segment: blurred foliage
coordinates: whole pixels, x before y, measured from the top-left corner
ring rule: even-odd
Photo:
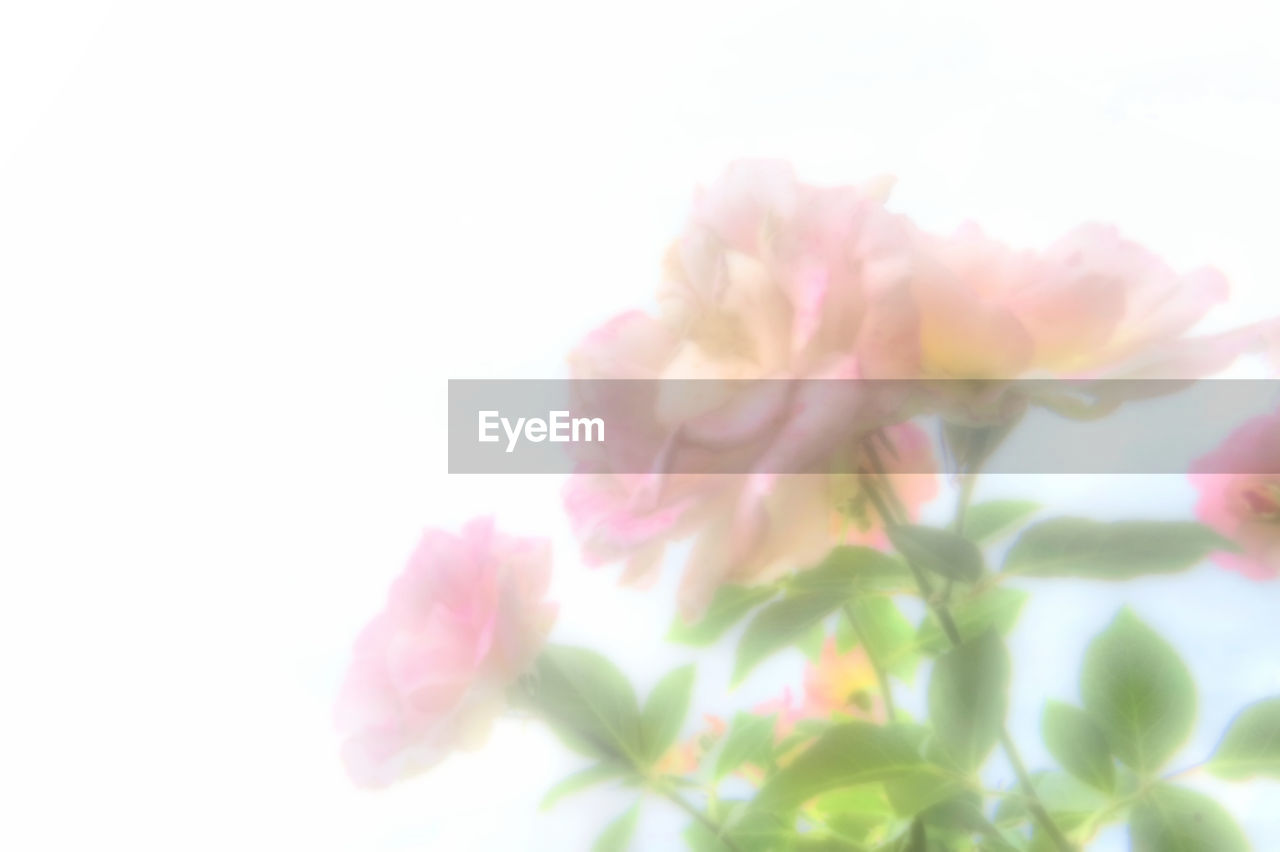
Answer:
[[[1178,785],[1166,768],[1191,735],[1196,713],[1195,679],[1174,648],[1128,608],[1121,611],[1085,648],[1079,672],[1080,705],[1047,699],[1041,711],[1041,732],[1046,749],[1061,768],[1026,769],[1005,728],[1010,684],[1015,675],[1004,642],[1032,591],[1003,586],[1005,578],[1114,580],[1184,571],[1224,544],[1214,532],[1192,523],[1133,522],[1103,523],[1075,518],[1045,519],[1021,531],[998,574],[987,573],[978,545],[1017,531],[1040,507],[1011,499],[969,507],[963,533],[910,525],[890,529],[896,555],[865,547],[838,546],[819,565],[772,586],[724,586],[698,622],[672,624],[669,640],[697,648],[736,640],[733,683],[742,682],[762,661],[787,648],[803,649],[816,667],[820,648],[837,655],[861,654],[875,669],[882,692],[927,670],[928,719],[909,721],[903,713],[872,719],[863,704],[824,714],[788,700],[738,713],[711,731],[685,739],[695,675],[693,665],[675,669],[658,682],[642,705],[624,674],[602,656],[584,649],[550,646],[520,688],[520,700],[593,763],[556,785],[543,801],[546,808],[581,790],[608,783],[667,800],[692,817],[683,839],[696,852],[782,852],[810,850],[865,852],[1028,852],[1085,848],[1105,826],[1127,821],[1133,850],[1156,852],[1229,852],[1250,847],[1230,815],[1206,795]],[[1222,779],[1280,778],[1280,701],[1279,697],[1260,701],[1240,711],[1205,764]],[[593,849],[629,849],[641,813],[639,799],[606,826]],[[985,767],[998,749],[1015,769],[1015,783],[997,790],[984,785]],[[925,598],[926,613],[915,625],[898,604],[904,594]],[[946,591],[912,589],[918,571],[941,580]]]

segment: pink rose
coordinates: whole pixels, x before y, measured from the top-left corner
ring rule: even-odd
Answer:
[[[828,475],[862,453],[865,436],[894,428],[911,461],[897,473],[931,471],[928,445],[911,427],[896,425],[916,414],[936,414],[973,426],[1001,426],[1014,419],[1026,404],[1020,389],[976,388],[957,382],[877,384],[852,380],[1052,377],[1085,378],[1196,378],[1218,372],[1247,350],[1280,345],[1280,322],[1271,320],[1219,335],[1185,336],[1226,293],[1226,281],[1211,269],[1183,275],[1109,227],[1090,225],[1075,229],[1044,252],[1014,251],[969,227],[946,239],[927,234],[883,207],[884,186],[820,188],[801,184],[784,163],[740,162],[697,197],[688,224],[668,253],[658,315],[628,312],[588,336],[570,358],[576,379],[641,379],[649,382],[594,382],[595,404],[616,427],[608,446],[585,449],[564,498],[588,562],[626,561],[625,581],[651,580],[668,541],[697,534],[680,591],[681,611],[695,618],[722,584],[766,582],[816,562],[832,545],[848,540],[879,542],[864,510],[853,526],[838,521],[858,504],[858,478]],[[1081,392],[1098,396],[1092,414],[1147,390],[1132,383],[1091,382]],[[901,494],[910,512],[933,495],[936,485],[925,475]],[[1036,403],[1071,407],[1042,388]]]
[[[852,531],[836,522],[848,488],[822,474],[836,454],[854,454],[865,435],[899,421],[899,398],[850,379],[908,377],[916,371],[914,323],[909,297],[896,283],[907,268],[900,256],[910,230],[884,210],[880,189],[845,187],[821,190],[798,183],[787,166],[770,162],[739,164],[698,197],[690,222],[669,253],[657,318],[637,311],[620,316],[588,336],[569,358],[574,379],[649,379],[648,383],[591,382],[595,405],[616,428],[607,448],[584,448],[579,471],[566,486],[566,506],[589,563],[627,561],[624,579],[640,583],[651,579],[668,541],[698,533],[681,588],[681,611],[696,618],[721,584],[763,582],[814,563]]]
[[[1222,445],[1195,463],[1190,480],[1199,493],[1197,514],[1203,522],[1240,545],[1241,553],[1219,552],[1213,558],[1221,565],[1255,579],[1269,579],[1280,576],[1280,412],[1252,419],[1233,432]]]
[[[555,607],[543,601],[550,581],[550,546],[547,540],[513,538],[496,532],[491,518],[471,520],[459,535],[428,529],[400,576],[393,582],[385,608],[357,638],[353,659],[340,692],[334,717],[344,741],[342,754],[350,776],[360,786],[379,787],[430,767],[455,747],[473,747],[482,743],[493,720],[504,706],[506,688],[529,668],[545,641],[555,615]]]
[[[882,179],[861,186],[817,187],[800,183],[788,165],[773,160],[734,163],[720,180],[698,193],[688,224],[668,252],[659,300],[663,322],[679,335],[671,377],[763,378],[819,375],[831,372],[832,365],[856,359],[860,378],[909,378],[915,374],[916,351],[912,305],[900,285],[910,270],[907,254],[914,231],[910,223],[884,209],[890,182]]]
[[[1146,380],[1194,380],[1218,374],[1247,352],[1280,352],[1280,318],[1271,318],[1225,332],[1205,335],[1188,334],[1228,293],[1227,281],[1213,268],[1181,274],[1141,246],[1122,237],[1115,228],[1087,224],[1071,231],[1045,251],[1015,251],[984,236],[975,226],[967,226],[948,239],[918,234],[908,284],[918,313],[921,376],[933,379],[1065,379],[1063,386],[1043,381],[1001,389],[998,381],[975,389],[962,382],[933,382],[920,410],[971,425],[1004,426],[1029,402],[1073,418],[1096,419],[1130,400],[1177,392],[1179,382]]]
[[[1028,252],[1016,252],[984,235],[976,226],[967,226],[950,238],[918,234],[912,260],[915,271],[909,280],[909,287],[918,315],[922,375],[929,377],[950,378],[1015,378],[1031,368],[1035,360],[1036,341],[1018,307],[1029,291],[1036,290],[1040,277],[1035,258]]]
[[[967,226],[950,238],[921,236],[911,288],[919,313],[922,360],[925,375],[964,378],[1014,378],[1026,375],[1109,376],[1155,378],[1198,378],[1221,370],[1242,352],[1261,347],[1280,327],[1273,321],[1223,335],[1187,339],[1186,333],[1229,294],[1227,282],[1218,271],[1205,268],[1181,275],[1137,243],[1125,239],[1112,227],[1086,224],[1073,230],[1043,252],[1015,251],[986,237],[974,226]]]
[[[1042,361],[1052,369],[1076,371],[1119,366],[1143,352],[1183,337],[1216,305],[1227,300],[1230,285],[1218,270],[1204,267],[1182,275],[1139,244],[1126,239],[1115,228],[1091,223],[1074,229],[1049,248],[1045,256],[1051,288],[1073,300],[1073,304],[1044,304],[1036,320],[1039,327],[1037,339]]]

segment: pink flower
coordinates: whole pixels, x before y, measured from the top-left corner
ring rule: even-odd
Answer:
[[[775,716],[774,730],[775,742],[782,742],[792,735],[800,722],[811,720],[828,720],[835,716],[869,719],[878,722],[885,719],[885,711],[875,672],[863,647],[859,646],[843,652],[839,650],[835,637],[827,636],[817,661],[805,665],[803,700],[797,702],[790,687],[785,687],[781,696],[756,704],[750,712],[758,716]]]
[[[350,776],[360,786],[379,787],[430,767],[455,747],[475,747],[482,743],[495,716],[503,709],[507,687],[530,666],[545,641],[555,615],[555,607],[543,601],[550,581],[550,545],[546,540],[513,538],[496,532],[491,518],[471,520],[459,535],[428,529],[401,575],[393,582],[385,608],[357,638],[353,659],[340,692],[334,717],[344,741],[342,754]]]
[[[847,379],[907,377],[917,372],[914,321],[909,296],[897,283],[906,270],[900,251],[909,244],[907,226],[882,208],[883,187],[821,189],[800,184],[785,164],[740,163],[698,197],[690,222],[669,253],[657,318],[637,311],[622,315],[587,337],[569,359],[575,379],[650,379],[649,383],[590,382],[596,409],[611,412],[607,422],[620,424],[606,449],[585,449],[564,496],[569,515],[591,564],[625,560],[624,580],[650,581],[669,541],[697,533],[681,589],[681,611],[694,619],[722,584],[763,582],[815,563],[850,530],[834,522],[850,488],[824,475],[837,454],[854,455],[866,434],[897,422],[901,398]]]
[[[662,774],[675,775],[686,775],[694,773],[699,767],[709,751],[722,739],[728,727],[721,717],[711,714],[704,714],[704,729],[689,739],[672,745],[655,765],[655,771]]]
[[[1072,372],[1120,365],[1156,347],[1180,339],[1229,295],[1229,284],[1218,270],[1204,267],[1182,275],[1139,244],[1126,239],[1113,227],[1091,224],[1075,228],[1052,246],[1044,256],[1049,283],[1045,288],[1062,294],[1071,303],[1042,303],[1033,321],[1038,325],[1037,342],[1040,358],[1053,369]]]
[[[1186,333],[1228,295],[1228,283],[1216,269],[1201,269],[1182,275],[1141,246],[1122,237],[1113,227],[1086,224],[1073,230],[1043,252],[1015,251],[986,237],[974,226],[967,226],[948,239],[921,235],[910,288],[919,312],[922,364],[925,375],[961,378],[1015,378],[1026,375],[1105,376],[1155,378],[1198,378],[1221,370],[1240,353],[1262,347],[1280,328],[1274,320],[1224,335],[1186,339]]]
[[[632,386],[620,388],[618,404],[627,413],[605,417],[616,426],[607,456],[590,458],[588,449],[564,491],[565,507],[589,565],[625,561],[624,581],[642,584],[652,580],[669,542],[694,537],[680,591],[680,608],[686,618],[696,618],[722,584],[767,582],[816,564],[836,543],[884,543],[880,523],[862,494],[863,480],[857,475],[778,473],[810,466],[819,471],[840,452],[857,460],[865,456],[860,441],[879,428],[898,451],[882,459],[910,515],[937,493],[936,467],[925,432],[910,424],[890,425],[895,415],[858,382],[825,384],[775,383],[759,387],[744,383],[732,386],[716,410],[669,423],[662,420],[660,399],[647,399]],[[633,317],[614,324],[653,323],[649,318]],[[690,473],[708,468],[727,472]],[[656,382],[646,387],[661,392]]]
[[[883,178],[861,186],[817,187],[800,183],[788,165],[775,161],[746,161],[733,164],[721,179],[698,194],[686,229],[668,251],[659,299],[665,324],[679,333],[673,377],[759,378],[819,375],[830,371],[832,364],[855,358],[862,378],[906,378],[914,375],[916,355],[910,304],[898,286],[909,271],[906,259],[913,230],[907,221],[888,212],[883,205],[891,183]]]
[[[779,743],[791,736],[799,722],[819,717],[812,706],[797,704],[789,687],[785,687],[782,696],[755,705],[750,712],[760,717],[775,716],[774,729],[775,743]]]
[[[1252,419],[1234,431],[1221,446],[1195,463],[1190,479],[1199,492],[1197,514],[1203,522],[1239,544],[1241,553],[1219,552],[1213,558],[1221,565],[1255,579],[1270,579],[1280,576],[1280,412]]]
[[[784,163],[739,162],[697,197],[687,226],[668,252],[656,316],[637,311],[620,316],[586,338],[569,359],[576,379],[640,379],[648,382],[589,382],[597,408],[614,427],[609,445],[584,449],[564,499],[589,563],[625,561],[624,581],[650,581],[669,541],[696,536],[679,593],[684,617],[695,619],[723,583],[764,583],[816,563],[834,543],[883,540],[861,500],[858,477],[831,475],[861,457],[868,434],[890,431],[912,460],[896,472],[932,473],[927,442],[903,420],[930,413],[973,426],[1003,426],[1028,404],[1024,389],[946,381],[876,384],[858,379],[1197,378],[1219,372],[1245,351],[1280,345],[1280,321],[1270,320],[1222,334],[1188,338],[1187,332],[1227,295],[1226,280],[1212,269],[1183,275],[1111,228],[1091,224],[1075,229],[1045,251],[1014,251],[969,227],[946,239],[927,234],[884,208],[885,186],[819,188],[800,183]],[[1128,383],[1092,382],[1098,412],[1146,389]],[[910,513],[935,493],[931,475],[895,482]],[[1068,403],[1043,388],[1031,391],[1037,404],[1062,407]]]

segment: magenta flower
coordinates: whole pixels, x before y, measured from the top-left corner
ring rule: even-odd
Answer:
[[[360,786],[379,787],[429,767],[454,748],[476,747],[484,741],[493,720],[505,705],[506,689],[530,666],[546,640],[556,609],[544,600],[550,580],[550,544],[547,540],[514,538],[496,532],[491,518],[471,520],[458,535],[428,529],[400,576],[392,584],[385,608],[357,638],[353,659],[340,692],[334,718],[345,741],[341,752],[351,778]]]

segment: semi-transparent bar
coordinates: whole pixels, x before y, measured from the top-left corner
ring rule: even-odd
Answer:
[[[958,445],[984,444],[980,468],[985,472],[1027,474],[1085,473],[1166,474],[1244,472],[1218,469],[1204,457],[1245,422],[1280,409],[1280,380],[1016,380],[891,380],[771,379],[744,381],[704,380],[450,380],[448,471],[461,474],[528,473],[812,474],[867,472],[869,439],[879,455],[892,457],[895,473],[964,472],[976,461]],[[935,449],[931,457],[894,457],[893,427],[908,422],[926,433]]]

